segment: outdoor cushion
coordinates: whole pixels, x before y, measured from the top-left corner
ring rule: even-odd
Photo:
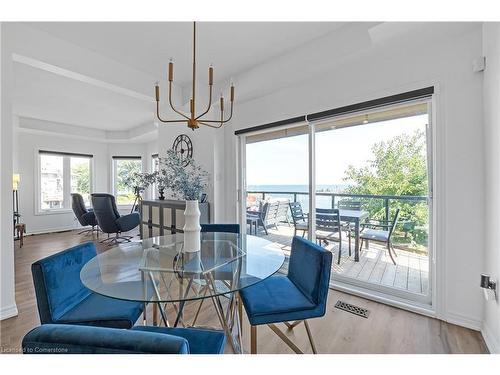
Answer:
[[[362,231],[360,235],[360,238],[368,240],[371,240],[383,242],[387,242],[389,237],[389,232],[387,231],[370,229],[368,228]]]
[[[224,353],[225,341],[225,335],[222,331],[192,328],[173,328],[165,327],[143,326],[134,326],[131,331],[142,331],[165,334],[184,338],[189,343],[189,353],[194,354],[220,354]]]

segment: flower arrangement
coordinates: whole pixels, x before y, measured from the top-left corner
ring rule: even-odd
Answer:
[[[175,198],[187,200],[198,200],[208,185],[208,173],[195,163],[193,159],[185,166],[185,159],[182,159],[173,149],[169,149],[165,158],[159,158],[160,171],[157,178],[158,183],[163,185],[171,191]]]

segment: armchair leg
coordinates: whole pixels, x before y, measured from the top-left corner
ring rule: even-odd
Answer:
[[[257,326],[251,325],[251,354],[257,354]]]
[[[317,351],[314,343],[312,334],[309,327],[307,320],[304,320],[304,323],[307,333],[310,343],[312,351],[315,354],[317,354]]]

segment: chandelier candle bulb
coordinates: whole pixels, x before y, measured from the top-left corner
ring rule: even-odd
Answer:
[[[211,64],[209,67],[209,85],[213,85],[213,68]]]
[[[158,82],[156,82],[155,87],[155,89],[156,101],[159,102],[160,98],[159,86]]]
[[[173,63],[171,59],[169,63],[168,74],[168,78],[171,83],[173,80]]]
[[[225,111],[224,110],[224,99],[222,95],[220,98],[220,104],[221,112]]]
[[[230,101],[233,102],[234,102],[234,86],[235,85],[231,84],[230,97]]]

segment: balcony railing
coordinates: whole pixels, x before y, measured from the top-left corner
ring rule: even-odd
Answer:
[[[391,201],[400,201],[410,203],[428,202],[428,196],[413,196],[405,195],[403,196],[387,195],[353,194],[328,192],[316,192],[316,196],[325,197],[330,197],[330,202],[329,206],[332,208],[336,208],[339,199],[348,199],[364,201],[365,200],[380,200],[384,209],[384,220],[389,220],[390,214]],[[263,201],[266,199],[266,195],[271,195],[277,198],[291,197],[293,202],[305,201],[297,198],[301,196],[309,196],[308,192],[273,191],[253,191],[247,191],[247,195],[252,194],[261,195]],[[302,209],[307,210],[307,206]],[[317,201],[317,207],[320,207]]]

